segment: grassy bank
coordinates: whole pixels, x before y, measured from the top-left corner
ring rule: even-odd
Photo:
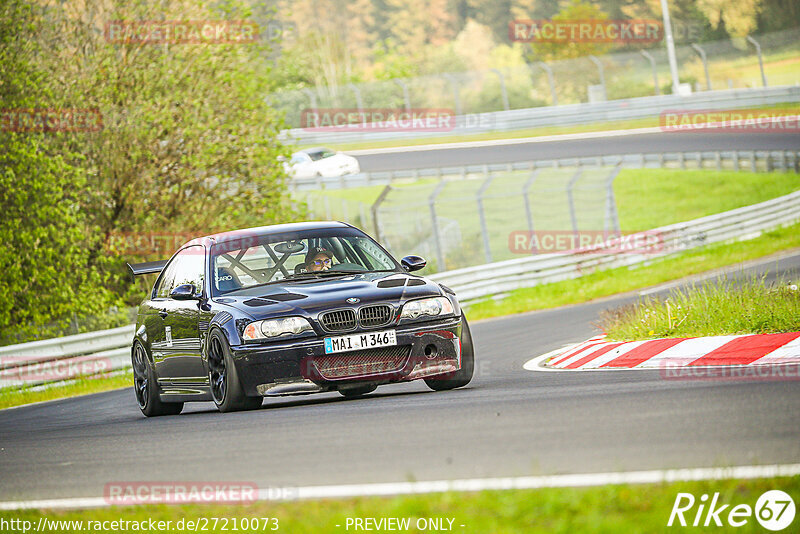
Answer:
[[[411,526],[408,531],[417,531],[416,522],[419,518],[443,519],[446,527],[452,519],[452,531],[468,533],[566,532],[654,532],[668,530],[667,524],[678,493],[690,493],[699,501],[701,495],[719,493],[718,503],[731,505],[719,516],[724,522],[732,506],[743,504],[753,508],[761,494],[769,490],[779,489],[789,494],[795,502],[800,502],[800,477],[766,479],[707,481],[644,485],[620,485],[584,488],[564,488],[529,490],[489,491],[477,493],[450,493],[384,498],[362,498],[280,503],[261,502],[245,505],[165,505],[66,511],[33,510],[18,512],[0,512],[0,520],[19,519],[29,521],[35,526],[43,515],[50,521],[85,521],[143,520],[172,521],[172,532],[195,531],[189,528],[174,529],[177,520],[205,523],[209,531],[221,531],[224,517],[227,529],[248,532],[269,532],[276,523],[270,520],[266,529],[264,518],[275,518],[280,531],[296,533],[352,532],[357,530],[347,520],[357,518],[408,518]],[[754,516],[736,532],[764,532]],[[243,518],[261,518],[258,528],[241,528]],[[697,511],[696,505],[684,516],[690,526]],[[77,529],[62,528],[62,532],[73,532]],[[213,518],[219,518],[215,530]],[[672,528],[682,529],[676,522]]]
[[[125,373],[113,376],[90,378],[81,378],[67,384],[43,387],[6,388],[0,389],[0,409],[27,404],[106,391],[128,387],[132,386],[132,370]],[[130,397],[133,401],[133,392]]]
[[[614,181],[614,191],[622,232],[638,231],[689,220],[760,202],[786,194],[798,189],[798,178],[797,174],[780,172],[760,173],[737,171],[658,169],[623,169]],[[358,188],[325,190],[299,193],[296,198],[303,200],[310,198],[317,218],[324,218],[326,199],[333,219],[344,219],[342,201],[346,202],[350,221],[359,215],[358,202],[370,207],[385,187],[378,185]],[[493,250],[507,249],[507,232],[521,228],[508,228],[505,233],[493,231],[492,223],[501,224],[506,222],[502,217],[505,211],[516,210],[523,216],[521,195],[487,200],[487,220],[491,234],[502,234],[492,246]],[[438,182],[433,178],[410,183],[396,183],[398,191],[389,195],[399,197],[410,196],[409,202],[424,202]],[[479,222],[474,202],[458,207],[449,216],[460,222],[462,236],[478,232]],[[529,171],[512,174],[497,173],[496,180],[502,184],[506,192],[520,190],[529,177]],[[449,182],[456,193],[477,191],[482,182],[475,180]],[[449,209],[444,202],[437,212]],[[448,198],[446,190],[439,197],[444,200]],[[564,183],[569,178],[569,174],[564,174]],[[501,219],[494,220],[495,215]]]
[[[474,320],[507,315],[580,303],[603,297],[656,285],[703,272],[770,255],[778,252],[800,247],[800,223],[792,226],[767,232],[758,238],[746,241],[711,245],[667,258],[656,259],[649,263],[595,272],[576,279],[516,290],[501,298],[480,301],[468,306],[469,317]]]
[[[726,278],[721,278],[714,281],[672,290],[666,299],[649,297],[638,303],[607,311],[601,317],[600,325],[611,339],[632,340],[666,337],[685,337],[734,334],[791,332],[800,330],[800,291],[795,281],[790,284],[785,281],[766,283],[764,279],[755,277],[735,282]]]

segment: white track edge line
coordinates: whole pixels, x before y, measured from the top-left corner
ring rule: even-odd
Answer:
[[[333,498],[424,494],[451,491],[465,491],[469,492],[489,490],[532,489],[570,487],[587,487],[614,484],[634,484],[663,483],[708,480],[745,479],[795,476],[800,475],[800,464],[691,468],[639,471],[492,478],[443,480],[414,482],[311,486],[296,488],[296,496],[273,498],[269,490],[259,491],[259,500],[286,501]],[[87,508],[109,506],[103,498],[68,498],[44,500],[0,502],[0,510],[6,511],[35,508],[42,509],[65,508]]]

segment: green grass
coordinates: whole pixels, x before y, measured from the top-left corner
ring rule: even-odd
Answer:
[[[176,521],[205,521],[211,532],[214,518],[227,518],[227,531],[234,530],[233,518],[241,528],[241,518],[277,518],[278,531],[296,533],[358,532],[353,526],[346,528],[348,518],[410,518],[412,526],[419,518],[452,518],[453,532],[477,533],[559,532],[636,533],[687,529],[675,523],[671,529],[666,527],[678,493],[691,493],[697,500],[693,508],[684,515],[689,526],[694,519],[701,495],[720,494],[716,505],[729,504],[719,517],[723,522],[734,505],[746,505],[754,509],[759,496],[770,490],[779,489],[789,494],[795,503],[800,502],[800,476],[763,479],[685,482],[641,485],[614,485],[584,488],[559,488],[531,490],[489,491],[474,493],[446,493],[409,496],[361,498],[277,503],[261,502],[245,505],[150,505],[67,511],[35,510],[0,512],[0,520],[18,519],[31,522],[34,529],[41,516],[51,520],[86,521],[142,520],[171,521],[171,532],[194,531],[187,528],[175,530]],[[753,516],[742,528],[712,527],[714,531],[765,532]],[[237,529],[241,531],[271,532],[261,519],[258,529]],[[224,524],[218,520],[216,531]],[[74,531],[63,527],[62,532]],[[413,525],[409,531],[418,531]]]
[[[746,171],[699,169],[623,169],[614,181],[614,191],[622,232],[631,233],[689,220],[749,205],[790,193],[800,185],[796,174],[779,172],[757,173]],[[422,253],[417,248],[420,242],[430,237],[430,213],[427,200],[439,182],[435,178],[394,185],[380,210],[384,241],[396,254]],[[460,235],[460,246],[451,248],[446,255],[446,269],[455,269],[485,262],[476,195],[484,181],[480,179],[447,180],[438,197],[436,213],[445,227],[456,227]],[[511,232],[528,230],[522,189],[531,174],[525,170],[508,173],[497,173],[486,191],[483,204],[493,262],[522,257],[508,247]],[[535,186],[528,194],[535,226],[540,231],[564,232],[571,230],[566,184],[574,174],[574,169],[542,169],[537,176]],[[347,220],[374,234],[374,226],[369,208],[380,193],[382,185],[355,189],[308,192],[317,218],[324,218],[326,198],[332,218]],[[610,170],[586,168],[575,186],[576,210],[580,229],[590,232],[604,229],[605,205],[596,201],[605,197],[604,183]],[[434,257],[428,257],[430,268],[422,274],[435,273]]]
[[[797,174],[780,172],[760,173],[727,170],[719,171],[706,169],[688,170],[666,169],[624,169],[614,181],[614,191],[622,232],[634,232],[686,221],[761,202],[793,192],[800,187],[800,181]]]
[[[492,298],[476,302],[468,306],[467,312],[470,319],[475,320],[501,316],[586,302],[595,299],[660,284],[688,276],[762,257],[778,252],[800,247],[800,223],[795,225],[767,232],[757,238],[746,241],[709,245],[695,250],[637,265],[593,272],[577,279],[542,285],[512,291],[506,297],[497,299]]]
[[[768,285],[763,278],[750,277],[737,283],[723,276],[714,281],[672,290],[667,298],[648,297],[642,301],[604,312],[598,325],[608,334],[610,339],[625,340],[638,340],[651,338],[792,332],[800,330],[800,291],[795,284],[790,285],[783,281]]]
[[[6,388],[0,389],[0,409],[33,403],[106,391],[128,387],[132,385],[132,370],[119,375],[93,378],[81,378],[67,384],[54,386],[41,389],[28,387],[20,388]],[[133,392],[130,396],[133,400]]]

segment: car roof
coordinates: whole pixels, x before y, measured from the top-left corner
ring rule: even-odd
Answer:
[[[301,150],[298,152],[309,154],[313,153],[326,151],[335,152],[334,150],[326,147],[312,147],[314,148],[309,148]]]
[[[203,245],[208,247],[217,242],[254,235],[265,235],[316,229],[348,228],[352,225],[338,221],[305,221],[307,222],[287,223],[242,229],[204,236],[195,238],[187,242],[179,248],[194,245]]]

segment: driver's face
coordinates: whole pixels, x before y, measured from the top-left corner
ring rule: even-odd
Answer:
[[[309,263],[307,269],[314,272],[319,271],[329,270],[331,266],[331,259],[326,255],[321,253],[316,255]]]

